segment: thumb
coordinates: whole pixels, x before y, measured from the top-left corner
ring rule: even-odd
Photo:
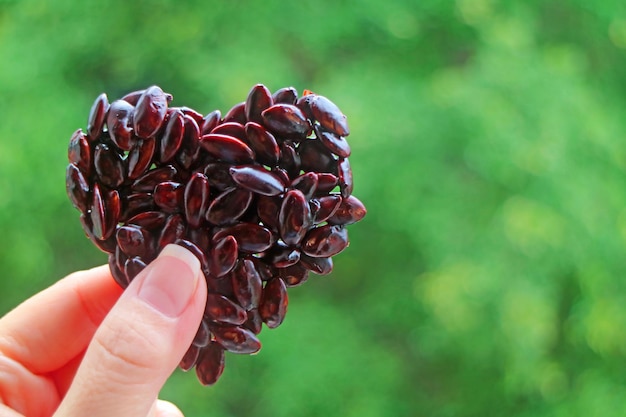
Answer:
[[[206,283],[200,271],[200,263],[193,254],[180,246],[167,245],[156,260],[149,265],[133,280],[97,330],[71,385],[55,416],[107,416],[126,417],[147,416],[166,380],[175,369],[192,341],[200,324],[206,301]]]

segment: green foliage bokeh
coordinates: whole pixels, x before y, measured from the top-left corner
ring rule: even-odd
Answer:
[[[260,82],[275,90],[286,85],[309,89],[333,99],[349,117],[355,193],[369,208],[367,219],[350,228],[351,247],[337,257],[332,276],[311,278],[305,285],[291,290],[289,314],[281,328],[261,333],[263,348],[255,357],[228,355],[225,374],[215,387],[200,387],[193,375],[175,372],[162,396],[177,403],[187,416],[488,416],[626,416],[626,175],[626,8],[622,2],[457,0],[453,1],[384,0],[344,1],[138,1],[0,0],[0,314],[72,271],[105,263],[107,258],[87,241],[64,190],[68,138],[79,126],[84,128],[91,103],[103,91],[112,99],[155,83],[174,95],[174,104],[190,106],[206,114],[216,108],[224,111],[244,99],[251,86]]]

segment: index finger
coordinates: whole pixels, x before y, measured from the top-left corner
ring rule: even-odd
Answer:
[[[28,299],[0,319],[0,353],[5,355],[24,365],[34,373],[46,373],[61,367],[85,349],[97,328],[123,291],[113,279],[107,265],[74,273],[62,279],[50,287]]]

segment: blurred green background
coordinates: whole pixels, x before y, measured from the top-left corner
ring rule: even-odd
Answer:
[[[255,357],[228,355],[225,374],[215,387],[200,387],[193,374],[174,373],[162,396],[177,403],[187,416],[435,416],[626,416],[626,131],[626,6],[622,1],[366,0],[358,2],[336,1],[80,1],[0,1],[0,314],[72,271],[104,263],[107,258],[87,241],[64,190],[68,138],[77,127],[85,127],[91,103],[103,91],[112,99],[155,83],[174,95],[174,105],[187,105],[206,113],[219,107],[223,112],[244,98],[253,84],[264,83],[273,91],[284,86],[309,89],[333,99],[349,117],[355,193],[370,209],[367,218],[350,228],[351,246],[337,258],[332,276],[311,278],[305,285],[291,290],[288,320],[278,329],[261,333],[263,348]]]

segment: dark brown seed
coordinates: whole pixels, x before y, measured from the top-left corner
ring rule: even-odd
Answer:
[[[225,296],[231,299],[236,299],[234,293],[231,280],[229,276],[231,274],[221,277],[216,277],[210,274],[210,271],[202,271],[205,273],[207,280],[207,289],[209,293],[217,293]]]
[[[176,157],[177,161],[187,170],[196,162],[200,154],[200,150],[199,139],[200,133],[198,125],[192,117],[185,115],[183,116],[184,124],[184,132],[182,142]]]
[[[231,271],[237,262],[238,252],[238,244],[236,240],[233,236],[223,236],[225,237],[214,238],[210,253],[210,257],[209,270],[211,274],[216,277],[220,277],[225,275]]]
[[[192,342],[192,345],[199,347],[204,347],[209,344],[211,335],[208,327],[204,319],[200,324],[200,325]]]
[[[260,163],[271,166],[275,165],[278,161],[280,154],[280,149],[274,136],[263,128],[260,124],[253,122],[248,122],[245,127],[245,131],[247,138],[247,142],[256,155],[256,156]]]
[[[240,140],[232,136],[216,134],[209,134],[201,137],[200,144],[210,155],[225,162],[240,163],[252,162],[255,156],[253,151],[244,143]]]
[[[228,123],[223,123],[215,127],[209,134],[218,134],[235,137],[245,143],[247,142],[247,139],[245,129],[243,125],[237,122],[226,122]]]
[[[353,188],[353,178],[351,169],[348,158],[340,158],[338,165],[338,177],[340,189],[342,197],[347,198],[352,194]]]
[[[312,224],[311,214],[309,205],[303,193],[298,190],[289,190],[286,194],[281,207],[279,215],[279,229],[282,240],[288,245],[293,246],[298,245]]]
[[[310,230],[306,235],[303,241],[302,246],[303,252],[312,257],[330,257],[336,255],[348,246],[348,235],[347,230],[344,226],[329,225],[325,225]]]
[[[257,257],[250,256],[246,258],[246,259],[251,261],[254,265],[262,280],[267,281],[273,278],[276,274],[276,270],[273,266],[268,264]]]
[[[281,103],[295,105],[297,100],[298,96],[297,90],[293,87],[285,87],[278,90],[272,95],[273,103]]]
[[[225,115],[223,119],[223,123],[232,122],[237,122],[243,125],[247,122],[245,114],[245,102],[241,102],[231,108]]]
[[[311,133],[311,125],[300,109],[293,105],[285,104],[276,104],[262,112],[263,125],[267,126],[272,131],[280,135],[284,135],[291,138],[303,138],[307,136]]]
[[[307,172],[295,178],[291,183],[291,188],[295,189],[299,189],[304,194],[306,199],[310,199],[316,191],[318,183],[318,178],[316,173],[312,172]]]
[[[101,143],[96,145],[94,155],[94,165],[97,173],[102,184],[113,188],[117,187],[123,183],[125,178],[125,173],[123,161],[118,153],[105,144]]]
[[[108,99],[106,93],[101,93],[94,102],[91,108],[88,120],[87,131],[88,134],[91,138],[96,139],[100,136],[104,123],[108,109],[109,105]]]
[[[180,239],[174,242],[174,243],[188,250],[195,255],[198,260],[200,261],[201,267],[204,270],[208,268],[208,261],[204,251],[198,246],[194,243],[188,240]]]
[[[234,222],[248,209],[254,195],[249,191],[234,187],[226,190],[215,198],[210,204],[206,213],[206,219],[212,224],[220,226]]]
[[[318,180],[318,184],[316,193],[319,195],[323,195],[333,190],[338,184],[338,179],[335,175],[328,173],[317,173]]]
[[[367,212],[363,203],[352,195],[347,198],[343,199],[339,206],[332,216],[328,218],[328,223],[331,224],[346,225],[358,222],[359,221],[364,218]]]
[[[277,242],[272,248],[267,257],[268,261],[277,268],[285,268],[292,265],[296,264],[300,259],[300,251],[291,247],[285,245]]]
[[[204,118],[203,114],[202,114],[195,110],[191,108],[184,106],[179,108],[175,108],[176,110],[180,110],[183,114],[192,118],[200,128],[201,124],[202,125]]]
[[[121,268],[117,264],[117,257],[113,254],[109,254],[108,259],[108,263],[111,274],[114,279],[119,286],[124,289],[128,286],[129,282],[125,274]]]
[[[208,178],[203,173],[195,173],[188,182],[184,194],[184,205],[186,218],[187,222],[190,226],[195,228],[199,227],[204,219],[205,214],[209,204],[209,198],[210,194]]]
[[[133,105],[124,100],[117,100],[110,104],[107,119],[107,125],[109,134],[111,139],[116,146],[122,150],[126,151],[130,150],[132,143],[132,136],[133,130],[132,126],[133,122],[133,114],[135,109]]]
[[[88,209],[89,201],[88,203],[89,195],[89,185],[81,172],[76,165],[68,164],[66,172],[66,191],[74,207],[83,213],[85,213]]]
[[[292,143],[286,141],[281,144],[280,148],[279,167],[285,170],[290,178],[294,178],[300,174],[301,168],[301,158],[299,154],[296,150]]]
[[[253,309],[247,311],[248,320],[242,325],[247,329],[251,330],[254,334],[258,335],[261,331],[263,322],[257,307]]]
[[[128,178],[134,180],[143,174],[150,165],[156,148],[156,140],[152,137],[147,139],[136,141],[132,147],[127,157],[128,163]]]
[[[285,284],[281,278],[275,278],[267,282],[263,290],[261,303],[259,310],[261,316],[263,320],[269,328],[276,328],[283,322],[287,312],[288,300],[287,292]]]
[[[186,239],[190,241],[199,247],[206,254],[208,255],[211,244],[212,235],[212,231],[206,227],[202,227],[198,228],[188,228],[187,233]],[[209,260],[207,257],[207,261]]]
[[[183,219],[181,215],[176,214],[169,217],[165,223],[162,230],[158,240],[158,249],[159,251],[167,245],[175,242],[185,236],[186,226]]]
[[[149,211],[140,213],[127,220],[127,224],[139,226],[147,230],[154,230],[161,229],[164,225],[168,217],[168,214],[158,211]]]
[[[116,227],[119,222],[121,214],[121,201],[119,191],[115,190],[111,190],[104,194],[103,195],[107,208],[107,230],[111,229],[111,234],[114,232]]]
[[[115,252],[117,243],[114,235],[112,234],[109,238],[102,240],[96,238],[93,232],[93,225],[91,221],[91,217],[87,214],[81,214],[80,218],[81,224],[86,235],[93,243],[94,245],[102,251],[107,253],[111,253]]]
[[[186,372],[193,368],[196,364],[198,360],[200,352],[200,348],[192,344],[188,349],[179,364],[179,366],[182,370]]]
[[[157,184],[154,190],[154,202],[164,211],[168,213],[176,213],[180,211],[183,205],[185,188],[179,182],[168,181]]]
[[[128,225],[124,226],[118,227],[116,233],[116,237],[118,245],[123,252],[129,257],[133,257],[137,256],[143,258],[148,258],[152,251],[151,244],[152,246],[152,238],[146,230],[138,226]]]
[[[257,213],[260,219],[264,225],[273,230],[277,230],[279,222],[278,220],[281,204],[282,206],[282,200],[276,197],[260,196],[257,200]]]
[[[340,157],[347,158],[351,153],[351,149],[346,139],[345,138],[334,133],[325,131],[321,127],[317,126],[315,128],[316,135],[320,142],[325,146],[333,153]]]
[[[240,251],[252,253],[258,253],[263,252],[270,248],[274,243],[275,239],[271,231],[255,223],[240,223],[233,226],[226,227],[215,234],[216,239],[229,235],[234,237],[236,240]]]
[[[320,223],[328,220],[336,211],[339,207],[342,201],[342,197],[338,195],[327,195],[329,196],[324,196],[317,199],[311,200],[311,202],[317,201],[318,205],[317,210],[314,216],[314,223]]]
[[[223,372],[225,362],[224,349],[217,342],[211,342],[208,347],[203,348],[196,364],[196,374],[201,384],[206,385],[213,385],[219,378]]]
[[[161,126],[166,116],[168,100],[166,95],[160,87],[156,86],[151,86],[143,92],[136,105],[133,120],[133,127],[136,135],[141,138],[148,138],[153,136]]]
[[[111,233],[111,231],[107,224],[107,218],[106,205],[98,183],[95,183],[92,195],[93,196],[90,210],[92,230],[95,238],[103,240],[109,237]]]
[[[340,136],[345,136],[349,135],[349,130],[346,117],[335,104],[325,97],[324,96],[314,95],[309,102],[312,115],[320,124],[325,130],[332,132]]]
[[[237,184],[246,189],[259,194],[267,196],[274,196],[283,193],[285,189],[285,185],[277,175],[272,172],[267,170],[261,166],[255,165],[243,165],[231,167],[229,171],[233,179]]]
[[[261,348],[261,344],[256,335],[249,330],[238,326],[211,324],[210,329],[217,342],[230,352],[240,354],[250,354],[258,352]]]
[[[138,90],[131,92],[123,96],[121,100],[123,100],[134,106],[136,105],[139,99],[143,94],[145,90]]]
[[[254,264],[251,260],[244,260],[238,263],[237,267],[231,273],[232,286],[235,297],[241,307],[246,310],[250,310],[259,306],[263,287],[262,280]]]
[[[272,96],[268,88],[261,84],[257,84],[250,90],[245,103],[245,114],[248,121],[262,123],[263,119],[261,113],[273,105]]]
[[[227,163],[218,162],[216,163],[211,163],[206,166],[203,173],[207,176],[210,186],[216,189],[220,190],[224,190],[235,187],[237,184],[233,180],[230,174],[229,170],[231,165]]]
[[[125,209],[121,219],[123,221],[141,212],[153,210],[155,205],[152,193],[135,193],[127,196],[124,201],[125,205]]]
[[[165,130],[160,142],[160,160],[162,163],[166,163],[172,160],[178,151],[183,141],[184,129],[184,116],[181,110],[177,110],[170,114]]]
[[[205,135],[210,133],[220,122],[221,117],[221,113],[219,110],[215,110],[206,116],[205,116],[202,123],[201,128],[201,135]]]
[[[302,284],[308,280],[309,270],[300,263],[298,263],[285,268],[278,269],[278,275],[285,283],[287,287],[291,287],[298,286]]]
[[[331,273],[333,268],[333,263],[332,258],[310,257],[305,254],[301,254],[300,264],[309,270],[319,275],[327,275]]]
[[[219,323],[239,325],[243,324],[247,318],[246,312],[243,308],[227,298],[219,294],[209,293],[207,296],[207,300],[205,310],[205,316],[211,320]]]
[[[311,171],[319,173],[329,173],[334,174],[336,171],[336,162],[329,150],[320,143],[319,140],[309,140],[302,141],[298,149],[301,160],[301,168],[305,171]]]
[[[85,176],[89,177],[91,174],[91,150],[86,135],[79,128],[71,137],[68,148],[68,158],[69,162],[77,166]]]
[[[148,171],[143,175],[135,180],[132,186],[133,192],[153,192],[157,184],[168,181],[171,181],[176,177],[177,171],[175,167],[171,165],[167,165],[162,167]]]
[[[303,94],[303,96],[297,99],[295,104],[303,113],[309,120],[315,120],[311,111],[310,104],[311,101],[314,96],[315,95],[311,93],[309,94]],[[308,92],[310,91],[306,90],[304,91]]]
[[[124,272],[130,282],[146,267],[146,263],[142,259],[138,257],[128,258],[125,264]]]

